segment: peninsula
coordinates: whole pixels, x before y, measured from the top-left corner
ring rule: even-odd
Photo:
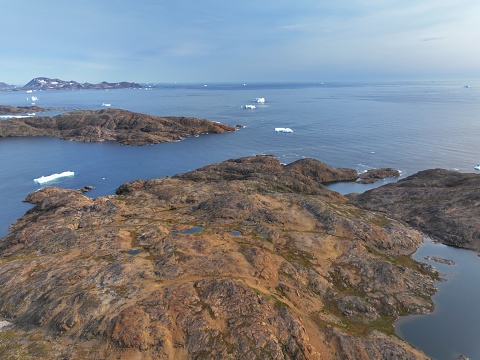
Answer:
[[[428,359],[421,352],[393,335],[393,321],[401,315],[431,312],[436,274],[430,266],[414,261],[410,256],[422,242],[422,234],[384,215],[356,207],[345,197],[321,184],[350,177],[348,169],[334,169],[314,159],[303,159],[284,166],[274,156],[260,155],[226,161],[172,177],[150,180],[136,180],[120,186],[113,195],[91,199],[80,190],[44,188],[29,195],[25,200],[36,205],[12,225],[10,234],[0,240],[0,325],[0,357],[15,352],[21,359],[117,359],[239,359]]]
[[[432,169],[419,172],[402,180],[366,192],[362,194],[349,196],[353,204],[362,208],[376,211],[404,222],[418,229],[444,244],[457,247],[480,251],[480,174],[466,173],[441,169]]]
[[[209,133],[221,133],[235,131],[235,128],[220,123],[207,120],[188,117],[159,117],[111,108],[99,110],[80,110],[61,114],[51,117],[31,117],[5,120],[0,122],[0,137],[39,136],[50,136],[68,140],[88,142],[96,142],[108,140],[115,141],[125,145],[143,145],[182,140],[186,137]]]

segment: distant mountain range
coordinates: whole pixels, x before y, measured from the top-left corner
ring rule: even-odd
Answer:
[[[0,82],[0,90],[9,90],[17,88],[15,87],[17,86],[7,84],[3,82]]]
[[[136,88],[141,88],[141,84],[130,82],[118,82],[114,83],[102,82],[97,84],[85,83],[79,83],[75,81],[66,81],[58,79],[54,79],[43,77],[39,77],[33,79],[21,88],[0,82],[0,90],[64,90],[98,89],[113,89]]]

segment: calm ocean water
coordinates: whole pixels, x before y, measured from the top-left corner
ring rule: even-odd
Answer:
[[[111,103],[112,107],[156,115],[194,116],[233,125],[241,124],[246,127],[234,133],[190,138],[180,142],[140,147],[121,146],[115,143],[78,143],[49,138],[0,138],[0,237],[7,234],[9,225],[31,207],[21,202],[28,194],[40,188],[32,179],[69,170],[76,172],[74,177],[61,179],[48,184],[72,189],[92,184],[96,188],[88,194],[93,197],[115,193],[115,189],[126,181],[159,177],[183,172],[226,159],[264,153],[274,154],[281,162],[288,163],[304,157],[313,157],[333,166],[354,168],[359,171],[379,167],[393,167],[402,171],[402,177],[420,170],[437,167],[474,173],[473,166],[480,162],[480,81],[471,82],[453,81],[444,82],[289,84],[218,84],[164,85],[148,90],[78,91],[49,91],[29,93],[0,93],[0,104],[22,106],[30,105],[32,95],[37,97],[36,105],[44,107],[75,109],[100,109],[102,103]],[[450,337],[436,334],[438,327],[418,336],[428,342],[438,342],[455,352],[463,352]],[[465,349],[466,354],[480,359],[480,349],[476,336],[469,338],[465,330],[467,341],[477,350]],[[364,191],[366,186],[339,184],[333,188],[339,192]],[[291,127],[294,133],[275,133],[274,127]],[[259,97],[266,98],[265,104],[257,104],[253,100]],[[451,355],[435,355],[435,359],[452,359]],[[476,335],[480,333],[479,326],[467,330]],[[432,356],[427,346],[414,342]],[[255,104],[255,109],[241,108],[247,104]],[[456,282],[457,274],[447,283]],[[408,339],[408,329],[401,335]],[[480,320],[478,308],[475,317]],[[441,299],[442,289],[436,298]]]

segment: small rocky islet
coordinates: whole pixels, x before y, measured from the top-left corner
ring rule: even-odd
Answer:
[[[36,205],[12,225],[10,234],[0,240],[0,321],[9,325],[0,330],[0,358],[15,352],[20,358],[63,359],[201,359],[428,359],[425,355],[393,334],[393,321],[401,315],[426,313],[433,309],[431,298],[438,275],[431,266],[415,261],[410,256],[422,242],[423,236],[412,224],[427,232],[439,225],[428,219],[420,193],[428,197],[430,213],[434,211],[435,200],[440,212],[454,202],[456,211],[471,208],[476,199],[457,201],[475,187],[478,175],[461,180],[450,172],[434,171],[428,174],[415,175],[396,183],[402,190],[395,190],[390,184],[361,195],[344,196],[328,189],[324,184],[337,181],[354,181],[360,177],[354,169],[334,169],[314,159],[303,159],[284,165],[271,155],[257,155],[214,164],[186,173],[160,179],[132,181],[119,187],[114,195],[89,199],[83,191],[47,187],[31,194],[24,200]],[[89,123],[101,136],[74,135],[74,140],[106,139],[139,145],[146,141],[121,140],[128,137],[105,137],[123,123],[115,114],[136,118],[137,114],[113,109],[75,114],[75,119],[104,118],[105,129]],[[451,233],[459,232],[463,219],[449,223]],[[410,212],[392,206],[400,200],[410,203]],[[471,231],[471,248],[475,247],[475,232]],[[424,183],[428,191],[413,191]],[[377,171],[370,174],[371,179],[380,176]],[[69,124],[76,122],[67,114]],[[478,230],[478,222],[470,225]]]

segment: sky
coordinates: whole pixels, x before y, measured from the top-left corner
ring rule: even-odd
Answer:
[[[54,0],[0,0],[1,17],[0,24],[0,82],[22,86],[37,76],[94,83],[123,81],[172,83],[207,82],[319,82],[326,81],[444,79],[480,79],[480,1],[476,0],[272,0],[221,1],[217,0],[88,0],[76,1]]]

